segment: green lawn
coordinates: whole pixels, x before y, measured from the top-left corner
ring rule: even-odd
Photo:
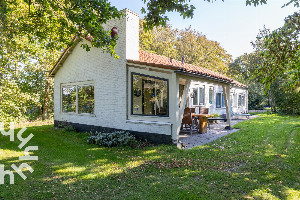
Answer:
[[[300,180],[299,176],[300,166],[300,154],[299,150],[300,138],[300,117],[262,114],[260,118],[242,122],[236,125],[239,131],[206,145],[188,150],[180,150],[171,145],[157,146],[134,150],[127,148],[100,148],[95,145],[86,144],[86,135],[78,133],[54,129],[52,125],[29,127],[23,135],[35,134],[29,145],[39,145],[39,150],[31,154],[39,156],[39,160],[27,162],[35,169],[34,173],[25,172],[28,178],[24,180],[16,175],[15,185],[9,185],[6,178],[6,185],[0,185],[0,199],[300,199]],[[18,161],[18,156],[23,155],[22,151],[17,148],[19,142],[10,142],[9,137],[0,135],[0,163],[5,165],[6,169],[10,169],[10,165],[14,163],[18,166],[23,162]]]

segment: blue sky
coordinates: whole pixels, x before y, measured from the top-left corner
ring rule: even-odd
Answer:
[[[208,39],[219,42],[224,49],[235,58],[245,53],[249,53],[253,51],[250,41],[254,41],[260,29],[262,29],[264,25],[272,30],[280,27],[283,25],[285,17],[293,13],[298,10],[291,5],[284,8],[280,7],[289,0],[268,0],[268,4],[255,7],[253,6],[246,6],[246,0],[224,0],[224,2],[220,0],[210,3],[203,0],[191,0],[191,2],[196,8],[193,19],[184,19],[177,13],[169,13],[167,14],[170,19],[169,23],[175,28],[183,29],[189,26],[207,36]],[[141,10],[144,5],[143,0],[109,0],[110,3],[120,9],[127,8],[139,14],[142,19]]]

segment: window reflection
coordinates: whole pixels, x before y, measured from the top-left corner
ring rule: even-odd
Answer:
[[[168,116],[168,81],[165,79],[155,78],[132,73],[132,78],[132,114],[148,115],[161,116]]]

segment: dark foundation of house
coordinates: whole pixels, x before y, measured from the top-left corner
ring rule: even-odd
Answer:
[[[54,126],[57,127],[62,127],[71,126],[78,132],[94,132],[92,133],[99,132],[103,132],[110,133],[116,131],[125,131],[130,133],[136,137],[137,139],[146,140],[154,144],[170,144],[172,143],[172,139],[171,135],[165,135],[154,133],[142,132],[126,130],[116,129],[105,127],[90,125],[76,123],[61,121],[54,120]]]

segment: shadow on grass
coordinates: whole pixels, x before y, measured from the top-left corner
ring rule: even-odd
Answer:
[[[100,148],[94,145],[85,144],[85,135],[78,133],[56,130],[49,126],[40,127],[36,129],[27,129],[35,135],[30,144],[39,145],[39,151],[33,153],[39,156],[39,161],[30,162],[35,170],[32,174],[26,173],[29,177],[25,181],[18,177],[15,185],[0,186],[5,189],[0,191],[0,198],[11,199],[43,199],[47,198],[70,199],[138,199],[142,198],[153,199],[216,199],[271,198],[288,199],[299,196],[299,177],[297,164],[299,139],[299,131],[294,132],[298,121],[294,118],[282,118],[276,115],[274,119],[255,119],[239,124],[241,130],[226,137],[222,138],[203,147],[198,147],[187,151],[178,149],[173,146],[162,145],[143,149],[117,148]],[[4,164],[9,166],[13,158],[0,160]],[[9,145],[0,140],[0,144]],[[9,146],[10,150],[15,150],[13,146]],[[261,126],[262,121],[266,122]],[[278,127],[273,124],[280,124]]]

